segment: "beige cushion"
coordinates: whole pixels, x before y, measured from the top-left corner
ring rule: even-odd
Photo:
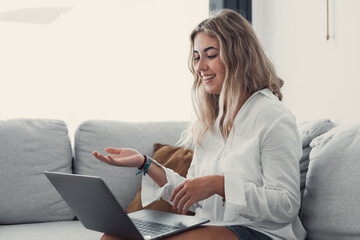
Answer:
[[[154,153],[153,158],[159,163],[168,168],[172,169],[179,174],[184,177],[186,176],[189,166],[190,166],[193,154],[193,151],[189,149],[185,149],[181,147],[176,147],[168,145],[158,144],[154,144]],[[176,211],[172,210],[172,206],[169,203],[162,199],[156,201],[145,207],[145,209],[152,209],[156,210],[176,213]],[[127,211],[128,213],[136,211],[143,209],[141,202],[141,185],[133,201],[129,205]],[[193,212],[188,214],[193,215]]]

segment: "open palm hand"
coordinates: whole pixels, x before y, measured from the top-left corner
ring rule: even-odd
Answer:
[[[95,151],[91,154],[96,157],[99,160],[105,163],[116,166],[129,167],[140,167],[142,164],[144,160],[144,156],[137,151],[133,149],[127,148],[113,148],[109,147],[104,150],[110,155],[104,155],[96,151]]]

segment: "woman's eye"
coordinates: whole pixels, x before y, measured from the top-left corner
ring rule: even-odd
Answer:
[[[219,55],[217,54],[213,55],[208,56],[209,59],[213,59],[217,57]]]
[[[194,61],[199,61],[200,59],[200,57],[194,57]]]

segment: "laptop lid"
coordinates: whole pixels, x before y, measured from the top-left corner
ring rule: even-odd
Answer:
[[[129,239],[137,240],[138,239],[155,239],[174,234],[197,226],[210,221],[190,216],[187,216],[152,210],[144,210],[127,215],[111,191],[102,179],[98,177],[74,174],[51,172],[44,172],[47,177],[78,218],[83,225],[88,229],[110,234]],[[142,236],[139,231],[129,217],[182,227],[175,231],[170,231],[157,236]]]

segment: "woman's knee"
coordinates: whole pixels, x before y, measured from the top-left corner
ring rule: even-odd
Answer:
[[[100,240],[122,240],[122,238],[116,237],[108,234],[104,234]]]
[[[216,239],[239,240],[236,236],[232,231],[227,228],[218,226],[201,226],[181,233],[170,236],[165,239],[170,240],[186,240],[201,239],[199,240],[205,239],[207,240],[212,239]]]

